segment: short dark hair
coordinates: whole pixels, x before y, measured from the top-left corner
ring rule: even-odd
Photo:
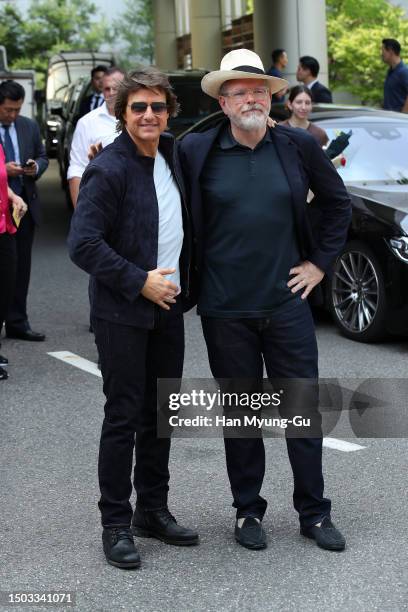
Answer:
[[[25,91],[22,85],[15,81],[11,80],[5,80],[0,85],[0,105],[4,103],[5,99],[9,99],[15,101],[24,100],[25,96]]]
[[[398,56],[400,55],[401,51],[401,46],[397,39],[386,38],[382,40],[382,44],[388,51],[391,50]]]
[[[285,54],[285,49],[281,49],[279,48],[274,50],[273,49],[271,56],[273,65],[274,64],[275,64],[279,59],[284,52]]]
[[[91,71],[91,76],[92,80],[93,78],[97,72],[102,72],[106,73],[106,72],[108,68],[106,65],[97,65],[99,66],[95,66]]]
[[[312,93],[310,89],[305,85],[300,84],[295,86],[291,88],[289,94],[288,99],[291,103],[300,93],[306,93],[312,100]]]
[[[301,64],[303,68],[308,69],[309,69],[312,76],[317,77],[319,73],[320,67],[319,63],[317,59],[311,56],[304,56],[300,57],[299,62]]]
[[[112,74],[119,73],[125,76],[125,71],[121,68],[117,66],[111,66],[105,70],[105,72],[104,76],[111,76]]]
[[[125,114],[126,108],[130,94],[138,91],[141,89],[148,89],[152,90],[159,89],[165,93],[170,117],[175,117],[179,109],[179,104],[168,79],[166,75],[154,67],[146,67],[127,73],[120,84],[116,95],[115,108],[115,115],[118,122],[117,127],[118,131],[125,129],[125,122],[123,116]]]

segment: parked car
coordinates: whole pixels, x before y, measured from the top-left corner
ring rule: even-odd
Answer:
[[[334,321],[345,336],[354,340],[364,342],[377,341],[387,334],[407,334],[408,330],[408,115],[364,107],[352,107],[329,105],[315,105],[310,119],[326,131],[331,141],[340,132],[352,132],[348,146],[344,152],[346,164],[338,168],[352,200],[352,220],[348,235],[347,243],[335,263],[332,278],[324,283],[325,305],[332,313]],[[223,112],[217,112],[199,122],[182,134],[180,138],[191,132],[201,132],[216,126],[224,117]],[[271,116],[278,121],[288,117],[283,104],[272,105]],[[317,214],[311,205],[311,214]]]

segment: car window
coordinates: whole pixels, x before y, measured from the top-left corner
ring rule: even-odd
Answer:
[[[201,89],[201,79],[192,80],[170,79],[172,85],[180,106],[180,111],[177,117],[169,120],[169,127],[173,132],[178,133],[186,129],[191,125],[209,115],[215,111],[219,110],[219,106],[217,101],[204,94]]]
[[[333,122],[315,122],[326,131],[330,140],[334,139],[341,131],[345,132],[352,131],[348,147],[343,152],[346,162],[345,166],[338,169],[339,173],[345,182],[366,181],[384,181],[388,180],[403,181],[408,180],[408,125],[394,123],[369,122],[356,126],[352,121],[348,126],[345,122],[341,124],[341,128]]]

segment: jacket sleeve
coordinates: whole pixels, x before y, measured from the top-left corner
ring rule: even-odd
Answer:
[[[45,148],[42,142],[39,128],[36,122],[32,122],[33,130],[33,145],[34,151],[33,158],[37,164],[38,170],[37,174],[33,177],[35,180],[39,179],[44,172],[48,168],[49,162],[48,158],[46,154]]]
[[[124,181],[118,173],[111,174],[96,164],[92,163],[87,168],[82,179],[76,208],[73,215],[68,240],[69,254],[73,262],[81,268],[114,291],[120,293],[123,298],[131,302],[137,299],[147,279],[147,272],[141,269],[118,254],[108,243],[109,236],[113,230],[125,189]]]
[[[340,176],[330,160],[314,138],[309,138],[308,143],[309,154],[307,162],[307,171],[309,176],[310,188],[315,196],[314,206],[319,210],[319,220],[314,232],[316,247],[310,255],[309,260],[325,272],[330,272],[335,259],[345,244],[351,219],[351,201],[344,184]]]

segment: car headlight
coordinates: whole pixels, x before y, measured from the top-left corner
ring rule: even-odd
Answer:
[[[387,243],[391,249],[394,254],[401,260],[406,263],[408,263],[408,237],[401,236],[403,237],[394,237],[387,240]]]

